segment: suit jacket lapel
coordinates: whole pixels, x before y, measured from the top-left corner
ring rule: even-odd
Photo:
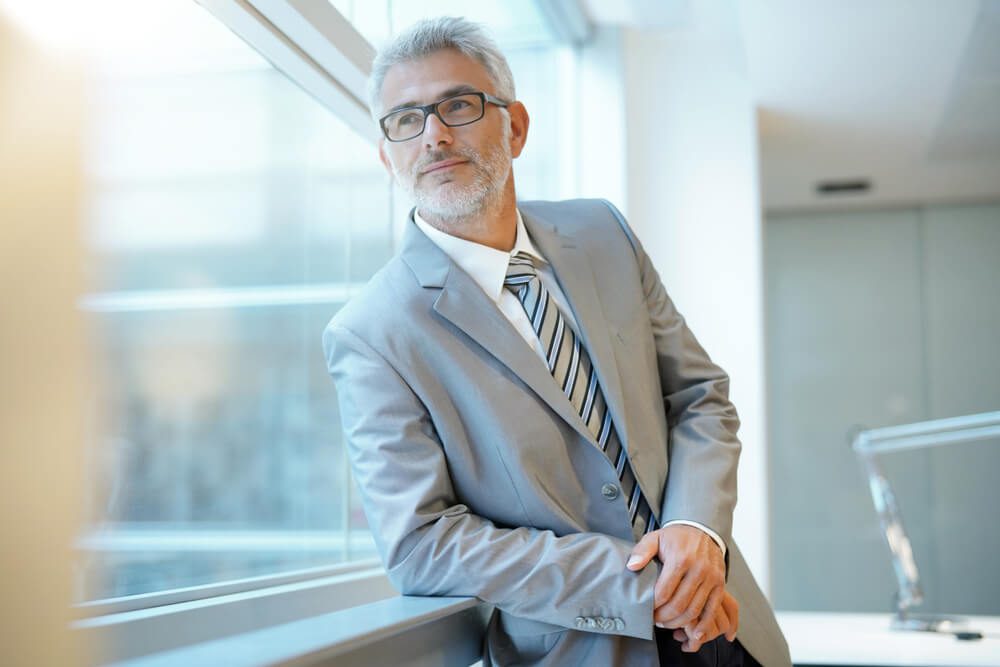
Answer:
[[[561,234],[554,225],[522,211],[522,218],[532,240],[552,266],[558,282],[571,307],[585,346],[597,373],[601,388],[623,446],[628,450],[629,440],[627,429],[626,407],[619,374],[610,336],[611,332],[597,293],[597,287],[589,256],[571,237]]]
[[[471,338],[521,379],[532,391],[584,437],[594,441],[589,430],[555,382],[543,362],[481,288],[420,230],[411,221],[405,233],[401,257],[412,269],[421,285],[426,288],[441,288],[433,306],[435,311]]]

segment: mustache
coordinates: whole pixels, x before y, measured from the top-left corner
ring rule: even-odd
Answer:
[[[436,150],[430,152],[421,157],[413,166],[412,170],[413,174],[417,176],[421,175],[424,169],[430,165],[439,162],[450,159],[458,158],[468,161],[472,167],[479,167],[480,157],[479,153],[474,150],[466,148],[458,148],[450,151]]]

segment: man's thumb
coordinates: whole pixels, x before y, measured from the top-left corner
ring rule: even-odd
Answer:
[[[633,548],[629,559],[627,563],[627,568],[634,571],[639,570],[646,566],[651,559],[657,554],[658,544],[657,536],[653,533],[647,533]]]

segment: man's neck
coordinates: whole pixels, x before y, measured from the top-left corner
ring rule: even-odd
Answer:
[[[513,248],[516,240],[517,222],[516,199],[512,183],[509,183],[502,196],[492,205],[488,204],[481,210],[469,216],[458,218],[441,218],[420,211],[420,215],[428,224],[447,234],[506,252]]]

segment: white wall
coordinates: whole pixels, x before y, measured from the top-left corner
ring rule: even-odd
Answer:
[[[734,536],[764,592],[769,592],[762,285],[761,225],[755,116],[751,100],[738,12],[735,3],[725,0],[691,3],[684,25],[654,30],[626,29],[623,40],[626,109],[627,193],[623,208],[658,269],[671,297],[706,350],[731,376],[731,397],[742,419],[740,435],[744,447],[739,470],[739,493]]]

